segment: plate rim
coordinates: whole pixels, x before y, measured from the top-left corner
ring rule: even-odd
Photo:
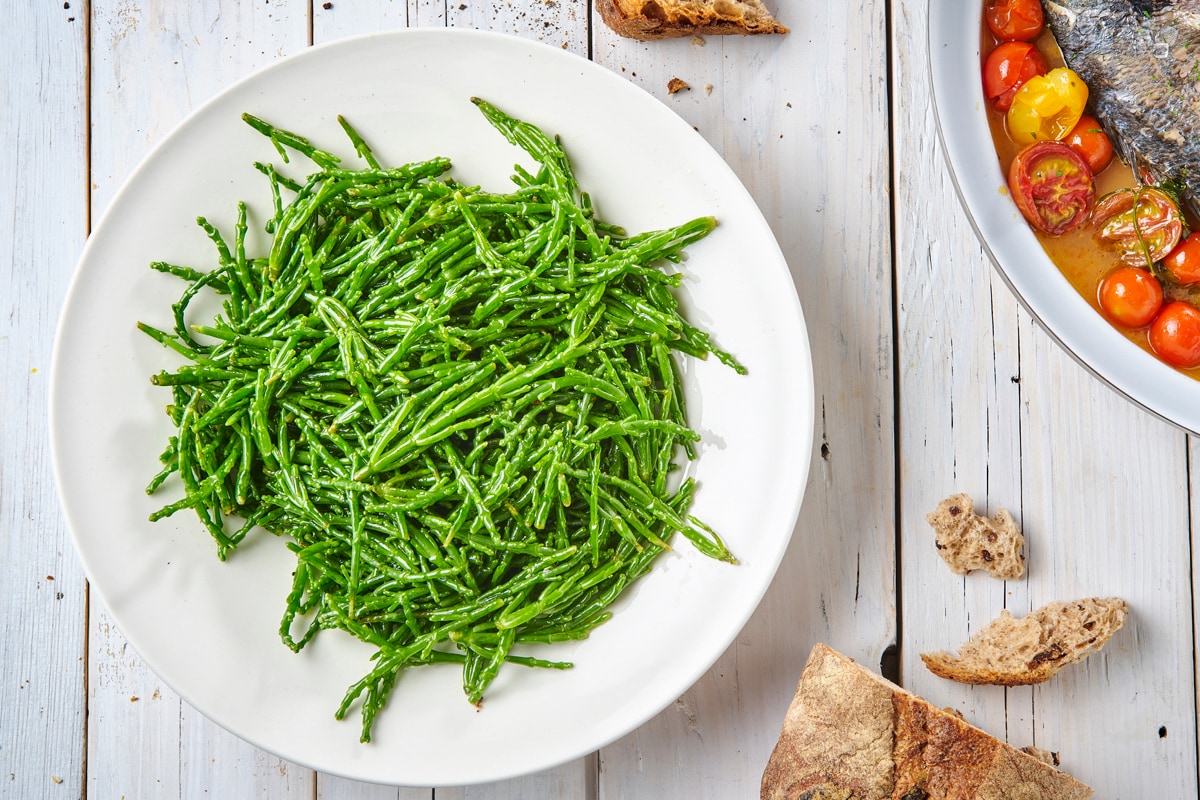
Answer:
[[[664,102],[600,64],[575,53],[512,34],[465,28],[406,28],[345,36],[304,48],[248,72],[190,110],[152,145],[125,177],[90,230],[73,269],[61,306],[53,340],[48,395],[49,442],[56,493],[74,549],[84,568],[85,575],[93,575],[93,565],[80,538],[80,524],[64,491],[64,456],[69,446],[61,440],[62,380],[61,358],[65,344],[64,322],[69,309],[76,303],[81,276],[96,247],[96,235],[123,206],[122,198],[181,132],[188,128],[193,119],[265,73],[285,68],[296,61],[319,58],[323,51],[350,46],[362,40],[427,38],[493,41],[502,47],[527,48],[551,58],[560,58],[640,94],[670,113],[681,128],[698,138],[727,173],[727,179],[744,194],[743,202],[753,209],[792,288],[791,303],[802,337],[790,344],[789,354],[797,359],[789,368],[794,375],[791,381],[802,389],[804,407],[797,419],[804,449],[798,453],[797,486],[784,513],[792,529],[783,536],[752,602],[748,604],[740,625],[729,631],[722,648],[713,660],[696,666],[686,678],[689,687],[702,677],[736,638],[757,609],[772,584],[795,533],[810,474],[815,421],[815,389],[811,345],[800,300],[783,251],[748,189],[720,154]],[[332,765],[312,763],[230,727],[210,714],[188,692],[163,676],[157,659],[121,631],[148,669],[207,719],[243,741],[299,765],[349,779],[379,782],[377,777],[367,777]],[[637,729],[670,704],[645,709],[635,725],[566,758],[558,757],[503,774],[483,776],[470,780],[418,784],[422,786],[462,786],[507,779],[561,765],[601,748]],[[106,584],[88,581],[105,607],[113,608]],[[406,786],[419,785],[388,780],[387,785]],[[110,611],[119,629],[121,620]]]

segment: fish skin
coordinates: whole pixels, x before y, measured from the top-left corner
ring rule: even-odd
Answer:
[[[1145,180],[1154,184],[1171,178],[1183,182],[1185,199],[1194,210],[1200,211],[1200,0],[1042,0],[1047,25],[1054,35],[1068,65],[1089,85],[1089,105],[1114,143],[1117,154]]]

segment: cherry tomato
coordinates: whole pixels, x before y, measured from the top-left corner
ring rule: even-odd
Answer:
[[[1200,232],[1193,232],[1181,241],[1163,260],[1163,266],[1169,278],[1176,283],[1187,285],[1200,282]]]
[[[1128,328],[1141,328],[1154,320],[1163,305],[1163,291],[1160,283],[1146,268],[1122,266],[1108,273],[1100,283],[1098,291],[1098,300],[1101,307],[1112,320]]]
[[[1088,114],[1083,114],[1072,130],[1064,137],[1063,141],[1081,155],[1095,174],[1102,172],[1112,160],[1114,153],[1112,141],[1102,128],[1096,118]]]
[[[1086,222],[1095,200],[1094,178],[1085,161],[1074,150],[1059,142],[1037,142],[1021,150],[1010,165],[1008,180],[1010,191],[1016,204],[1026,220],[1038,230],[1051,235],[1058,235],[1077,228]]]
[[[989,55],[985,63],[983,77],[985,94],[998,111],[1008,111],[1016,92],[1031,78],[1045,74],[1047,70],[1047,62],[1038,49],[1027,42],[1005,42],[996,47]]]
[[[1062,140],[1075,126],[1084,112],[1089,93],[1085,82],[1073,71],[1065,67],[1052,69],[1044,75],[1029,78],[1017,91],[1007,112],[1007,126],[1010,137],[1019,144],[1027,144],[1041,140]]]
[[[1098,241],[1108,244],[1117,250],[1123,263],[1135,266],[1149,266],[1167,256],[1177,245],[1182,234],[1183,222],[1178,206],[1172,198],[1160,190],[1150,187],[1117,190],[1106,195],[1098,201],[1092,214],[1092,221],[1096,228],[1094,235]]]
[[[1151,346],[1155,353],[1166,362],[1178,367],[1188,368],[1200,365],[1200,309],[1184,301],[1173,301],[1164,306],[1151,325],[1148,338]]]
[[[1042,30],[1044,19],[1043,9],[1039,0],[988,0],[985,7],[985,16],[989,29],[1001,41],[1011,41],[1015,40],[1030,41],[1036,38]]]

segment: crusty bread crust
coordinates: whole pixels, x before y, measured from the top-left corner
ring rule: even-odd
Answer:
[[[1093,795],[1090,788],[1070,776],[964,722],[958,715],[941,710],[863,667],[825,645],[817,644],[812,650],[784,722],[781,735],[762,777],[761,800],[1040,800],[1083,800]]]
[[[928,670],[941,677],[963,683],[1013,686],[1034,684],[1046,681],[1066,666],[1080,661],[1101,649],[1124,623],[1128,613],[1127,603],[1119,598],[1087,598],[1081,600],[1050,603],[1019,619],[1012,616],[1007,610],[958,648],[957,656],[943,651],[920,654]]]
[[[789,30],[777,21],[758,0],[596,0],[596,7],[605,23],[620,35],[641,40],[652,40],[699,35],[750,34],[784,34]]]

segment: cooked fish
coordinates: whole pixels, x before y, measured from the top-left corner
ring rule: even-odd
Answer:
[[[1068,66],[1086,82],[1090,91],[1089,104],[1114,142],[1118,155],[1149,183],[1172,179],[1182,181],[1189,204],[1200,211],[1200,0],[1043,0],[1046,22],[1058,42]]]

